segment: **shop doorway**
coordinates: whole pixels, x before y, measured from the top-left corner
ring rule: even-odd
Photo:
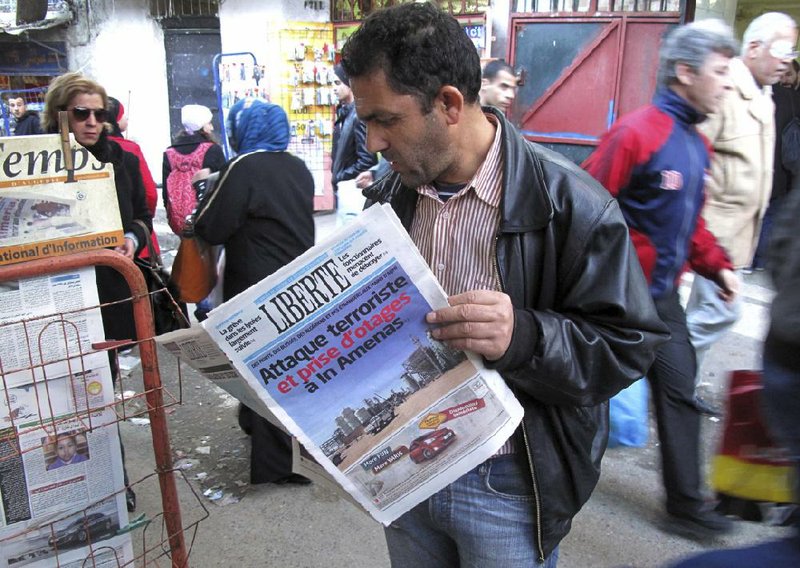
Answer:
[[[211,109],[213,116],[212,122],[216,130],[220,131],[220,119],[216,96],[214,89],[213,58],[222,50],[219,29],[219,20],[215,18],[203,18],[201,22],[195,22],[193,27],[171,27],[166,19],[164,23],[164,38],[167,66],[167,77],[169,104],[170,131],[173,138],[181,129],[180,109],[187,104],[201,104]],[[184,18],[179,22],[185,26],[188,20]]]

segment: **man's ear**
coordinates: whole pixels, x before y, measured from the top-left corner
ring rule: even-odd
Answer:
[[[482,78],[481,81],[481,88],[483,88],[489,85],[490,84],[490,80],[486,78]]]
[[[464,105],[464,98],[460,91],[455,87],[449,85],[445,85],[440,90],[434,104],[440,105],[449,124],[454,124],[459,121]]]
[[[675,64],[675,70],[676,76],[678,80],[681,85],[692,86],[695,80],[696,74],[694,69],[686,63],[679,62]]]

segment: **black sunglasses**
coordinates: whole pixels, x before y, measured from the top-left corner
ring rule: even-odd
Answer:
[[[97,109],[91,109],[83,107],[75,107],[71,109],[68,109],[78,121],[82,122],[87,121],[91,113],[93,114],[97,122],[106,122],[108,118],[108,110],[103,108]]]

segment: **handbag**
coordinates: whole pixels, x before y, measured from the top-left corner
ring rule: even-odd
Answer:
[[[156,252],[151,239],[149,230],[145,224],[139,220],[133,221],[143,227],[146,237],[149,259],[143,259],[136,257],[134,261],[142,272],[146,282],[150,299],[156,335],[160,335],[172,331],[190,327],[187,308],[184,302],[176,302],[177,290],[169,284],[170,276],[164,267],[160,255]]]
[[[179,297],[182,301],[196,303],[201,301],[210,295],[217,282],[217,258],[216,249],[195,233],[194,228],[196,222],[211,203],[217,195],[221,182],[217,183],[220,172],[214,172],[202,182],[205,188],[202,192],[202,196],[194,213],[187,217],[183,233],[172,268],[171,281],[178,291]]]
[[[713,459],[712,466],[711,484],[720,499],[719,511],[728,514],[735,514],[748,520],[766,520],[773,524],[781,524],[792,511],[794,468],[786,450],[775,443],[763,421],[760,398],[763,387],[760,371],[736,370],[731,373],[724,427],[720,447]]]
[[[197,303],[207,297],[213,290],[217,279],[217,263],[214,248],[194,233],[194,218],[188,217],[172,268],[171,283],[175,288],[179,298],[185,302]]]

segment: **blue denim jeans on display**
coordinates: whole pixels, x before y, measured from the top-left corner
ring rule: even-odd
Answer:
[[[555,568],[557,564],[558,548],[541,564],[536,542],[536,519],[531,477],[526,467],[518,463],[518,456],[505,455],[489,459],[402,516],[385,529],[385,533],[392,566],[398,568],[456,567],[461,568]]]

